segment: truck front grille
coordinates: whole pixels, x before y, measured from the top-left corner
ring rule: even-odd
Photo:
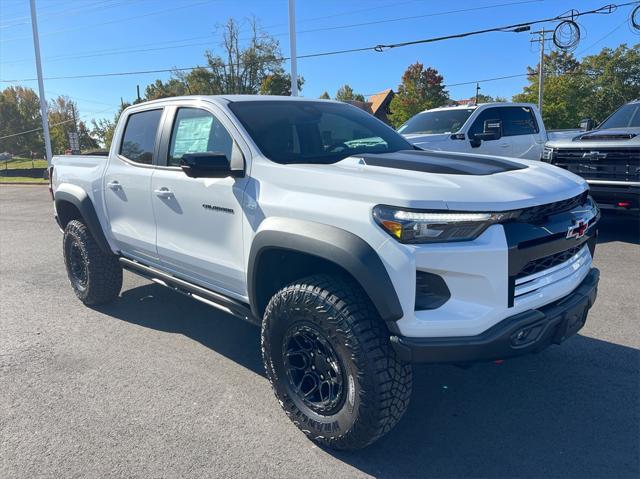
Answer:
[[[566,169],[587,179],[621,181],[640,181],[640,148],[607,148],[585,147],[586,148],[554,149],[550,162],[555,165]]]
[[[581,194],[568,199],[542,205],[526,208],[522,210],[518,217],[518,222],[523,222],[535,224],[545,221],[548,216],[568,211],[582,205],[586,202],[588,195],[588,191],[586,191]]]
[[[514,299],[515,304],[520,300],[528,296],[536,293],[539,289],[553,284],[566,279],[575,274],[582,272],[586,275],[590,268],[591,256],[588,245],[584,243],[580,245],[559,253],[528,263],[515,280]]]

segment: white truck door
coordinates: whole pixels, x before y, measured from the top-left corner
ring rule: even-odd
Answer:
[[[512,152],[511,157],[533,160],[540,160],[544,142],[541,138],[540,129],[536,120],[534,113],[530,107],[522,106],[501,107],[502,124],[503,128],[503,138],[507,140],[511,143]]]
[[[229,159],[242,153],[225,125],[220,119],[223,115],[214,115],[214,110],[192,107],[170,107],[165,126],[159,162],[159,166],[153,176],[151,188],[157,227],[157,251],[164,268],[184,278],[227,294],[239,296],[246,296],[242,231],[242,200],[247,179],[229,176],[224,178],[191,178],[179,167],[183,154],[190,153],[223,152]]]
[[[154,158],[157,152],[158,134],[163,108],[130,113],[126,119],[126,123],[121,136],[120,144],[111,149],[109,161],[103,181],[105,204],[112,236],[117,243],[118,247],[125,255],[138,259],[157,259],[156,244],[156,227],[153,213],[150,190]]]
[[[488,107],[480,112],[473,121],[467,133],[467,137],[469,141],[466,142],[469,147],[467,151],[471,153],[476,153],[488,155],[503,156],[512,156],[513,149],[511,139],[503,136],[501,138],[493,140],[483,140],[478,146],[474,147],[472,141],[475,135],[484,132],[484,121],[491,120],[502,121],[501,113],[502,107]]]

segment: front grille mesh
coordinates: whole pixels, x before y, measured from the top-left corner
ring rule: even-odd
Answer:
[[[567,261],[580,251],[584,244],[582,244],[564,251],[535,260],[528,262],[516,277],[518,279],[538,273],[563,263]]]
[[[522,210],[518,217],[518,222],[526,222],[534,224],[542,222],[549,216],[571,210],[585,203],[588,195],[588,190],[579,195],[565,200],[552,203],[526,208]]]

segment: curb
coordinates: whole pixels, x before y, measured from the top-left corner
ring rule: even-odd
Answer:
[[[42,183],[22,182],[1,182],[0,180],[0,186],[47,186],[50,184],[47,182]]]

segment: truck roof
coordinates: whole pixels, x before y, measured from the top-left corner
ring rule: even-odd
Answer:
[[[132,105],[133,106],[161,104],[168,101],[185,100],[203,100],[215,103],[230,103],[252,101],[267,101],[271,100],[284,101],[309,101],[328,102],[326,101],[341,103],[334,100],[316,99],[301,97],[270,95],[231,94],[233,95],[197,95],[175,96],[152,100]]]
[[[531,103],[511,102],[490,102],[486,103],[481,103],[477,105],[472,104],[468,105],[456,105],[446,106],[430,109],[423,110],[425,112],[443,111],[452,110],[459,110],[474,109],[486,106],[508,106],[535,107],[535,105]]]

